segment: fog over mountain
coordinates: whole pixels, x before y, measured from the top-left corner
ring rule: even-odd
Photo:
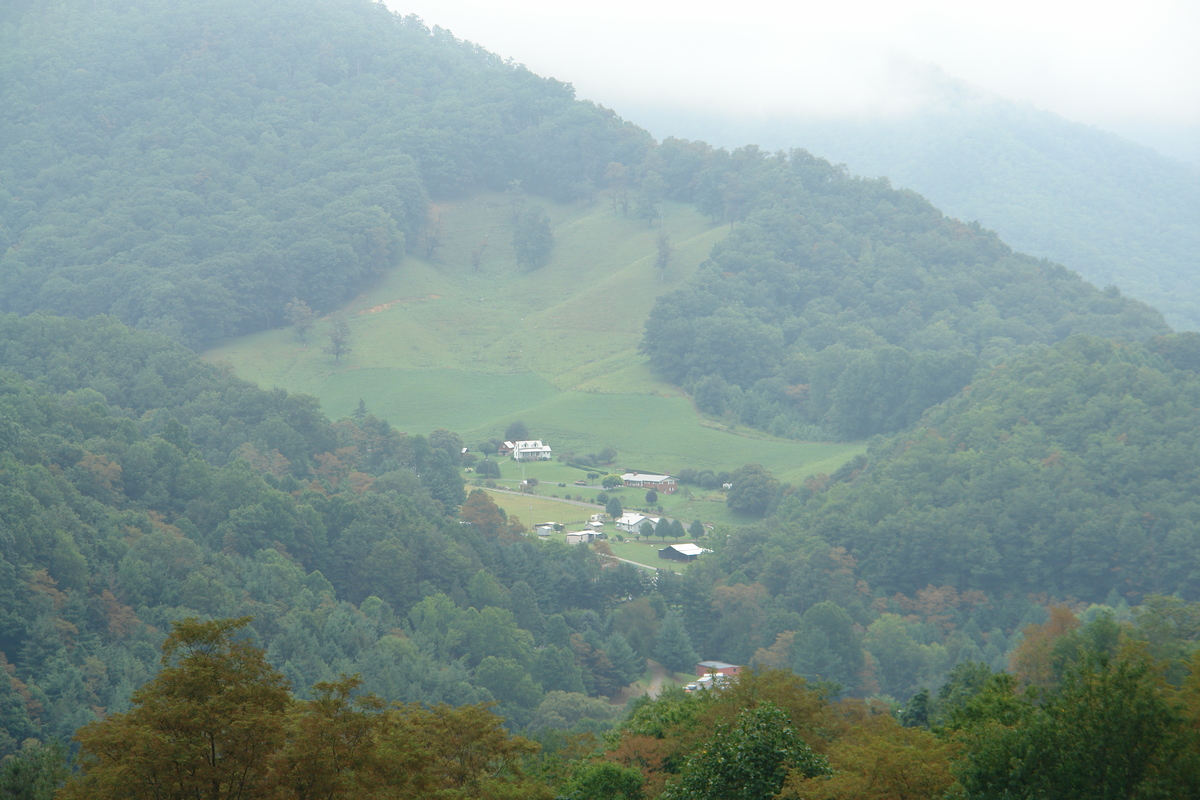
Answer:
[[[602,19],[534,0],[494,8],[471,0],[388,2],[389,8],[418,15],[533,69],[571,82],[580,96],[610,107],[658,137],[700,140],[731,149],[750,143],[771,151],[802,148],[866,176],[887,176],[895,186],[915,189],[948,214],[992,228],[1017,249],[1062,263],[1099,285],[1110,285],[1157,306],[1176,329],[1200,329],[1200,294],[1194,289],[1200,236],[1200,58],[1190,41],[1200,25],[1195,5],[1165,0],[1130,9],[1097,5],[1083,18],[1070,3],[1023,3],[967,8],[926,0],[900,7],[861,1],[833,9],[806,3],[779,10],[753,0],[733,15],[711,3],[690,4],[685,12],[672,3],[618,4]]]
[[[644,111],[669,109],[714,117],[774,119],[802,116],[839,119],[887,117],[927,109],[923,74],[931,68],[989,93],[1129,137],[1174,158],[1200,160],[1200,51],[1193,45],[1200,27],[1200,6],[1186,0],[1153,0],[1136,5],[1094,2],[1082,13],[1078,4],[1058,1],[966,4],[927,0],[899,4],[862,0],[838,4],[743,2],[733,11],[721,3],[617,0],[606,5],[604,14],[542,0],[521,0],[500,5],[471,0],[387,0],[387,6],[403,14],[414,14],[545,75],[572,82],[583,97],[612,107],[625,116],[642,122]],[[654,133],[693,138],[699,134],[670,126]]]

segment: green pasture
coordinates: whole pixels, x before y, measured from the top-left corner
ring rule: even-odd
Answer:
[[[548,400],[500,423],[521,419],[536,436],[549,442],[556,452],[595,453],[610,445],[618,451],[619,470],[673,473],[687,467],[730,471],[747,463],[760,463],[784,481],[796,483],[818,472],[831,472],[839,465],[865,448],[861,444],[800,442],[759,435],[742,435],[706,425],[686,397],[642,394],[605,394],[574,391],[557,393]],[[459,430],[469,443],[504,431],[504,423],[490,428]]]
[[[681,468],[732,470],[746,463],[761,463],[784,481],[796,483],[817,472],[831,472],[863,446],[778,440],[748,431],[728,431],[702,417],[679,390],[655,378],[637,349],[645,319],[659,294],[678,288],[727,232],[686,205],[666,203],[663,220],[675,248],[665,279],[654,266],[658,227],[617,214],[607,202],[560,205],[537,199],[551,215],[556,244],[549,264],[532,272],[517,266],[511,245],[512,209],[502,194],[488,193],[435,207],[441,219],[441,244],[430,259],[411,256],[343,308],[354,336],[352,351],[336,362],[322,350],[328,319],[320,321],[304,345],[289,327],[227,341],[204,354],[205,359],[230,365],[235,373],[264,387],[277,386],[314,395],[333,419],[350,415],[362,399],[369,410],[403,432],[426,433],[439,427],[457,431],[469,447],[502,434],[508,423],[522,419],[533,437],[545,440],[558,452],[594,453],[611,446],[620,453],[612,471],[678,472]],[[527,466],[526,476],[569,487],[538,486],[539,494],[596,494],[570,484],[585,474],[557,464]],[[721,503],[694,499],[671,513],[683,517],[737,523]],[[519,464],[502,460],[502,485],[514,485],[521,475]],[[483,248],[478,272],[472,267],[471,252]]]
[[[567,524],[586,522],[590,515],[602,509],[591,509],[542,496],[525,494],[521,495],[485,490],[496,504],[505,511],[509,518],[517,516],[527,528],[542,522],[556,522]]]
[[[332,375],[364,369],[409,370],[452,370],[498,375],[535,374],[555,388],[567,389],[641,363],[636,350],[645,320],[658,295],[675,288],[694,271],[727,231],[683,204],[666,203],[663,219],[675,251],[664,280],[654,265],[659,227],[616,214],[606,203],[561,205],[545,202],[552,219],[556,244],[549,263],[536,271],[517,267],[511,245],[511,209],[501,194],[486,194],[440,207],[443,244],[430,259],[409,256],[378,283],[345,306],[354,338],[354,350],[337,365],[321,349],[326,322],[319,323],[306,348],[288,327],[232,340],[210,350],[205,358],[231,363],[239,374],[262,385],[279,385],[324,396]],[[326,401],[331,413],[348,413],[350,390]],[[404,424],[438,427],[418,410],[408,412]],[[414,388],[439,395],[458,391],[452,382],[441,391],[424,383]],[[471,253],[486,242],[478,272],[471,267]],[[377,378],[366,378],[363,390],[378,389]],[[403,379],[386,390],[406,392]],[[672,392],[671,388],[654,382],[654,390]],[[501,404],[511,397],[501,386]]]
[[[589,470],[580,470],[560,461],[533,461],[522,464],[509,458],[498,458],[494,454],[488,457],[499,465],[501,472],[501,482],[516,485],[524,478],[535,478],[540,482],[536,489],[548,491],[549,487],[541,484],[551,484],[556,488],[558,483],[565,483],[572,494],[589,491],[593,494],[603,489],[590,490],[586,487],[573,485],[576,480],[586,480],[589,471],[603,475],[607,474],[607,469],[602,467]],[[491,438],[481,436],[476,438],[466,437],[464,442],[474,450],[476,439]]]

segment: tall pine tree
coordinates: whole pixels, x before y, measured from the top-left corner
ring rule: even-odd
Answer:
[[[654,658],[667,669],[672,672],[691,671],[699,660],[685,628],[680,614],[672,609],[666,616],[658,633],[654,649]]]

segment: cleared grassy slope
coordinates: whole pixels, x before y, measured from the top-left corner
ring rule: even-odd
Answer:
[[[678,390],[654,378],[637,350],[643,324],[657,296],[689,277],[727,231],[686,206],[667,203],[663,217],[675,251],[664,281],[654,266],[658,228],[616,213],[605,199],[586,206],[544,203],[551,217],[556,244],[549,264],[534,271],[519,268],[511,245],[512,209],[504,195],[491,193],[440,206],[442,244],[430,259],[411,257],[345,308],[354,337],[354,350],[339,363],[323,352],[325,321],[319,324],[306,348],[291,329],[273,330],[223,343],[205,354],[206,359],[230,363],[238,375],[261,384],[314,394],[333,418],[351,414],[361,397],[371,411],[403,430],[425,432],[442,426],[460,432],[470,444],[500,434],[508,422],[521,418],[535,436],[548,440],[557,451],[595,452],[609,445],[619,450],[621,465],[649,470],[677,470],[683,467],[730,469],[748,462],[762,463],[787,481],[834,468],[861,447],[745,437],[721,430],[704,420]],[[478,271],[472,268],[471,253],[486,242]]]

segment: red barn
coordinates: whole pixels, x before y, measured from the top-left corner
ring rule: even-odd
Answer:
[[[701,661],[696,666],[696,673],[698,677],[717,674],[732,677],[740,673],[741,666],[718,661]]]

